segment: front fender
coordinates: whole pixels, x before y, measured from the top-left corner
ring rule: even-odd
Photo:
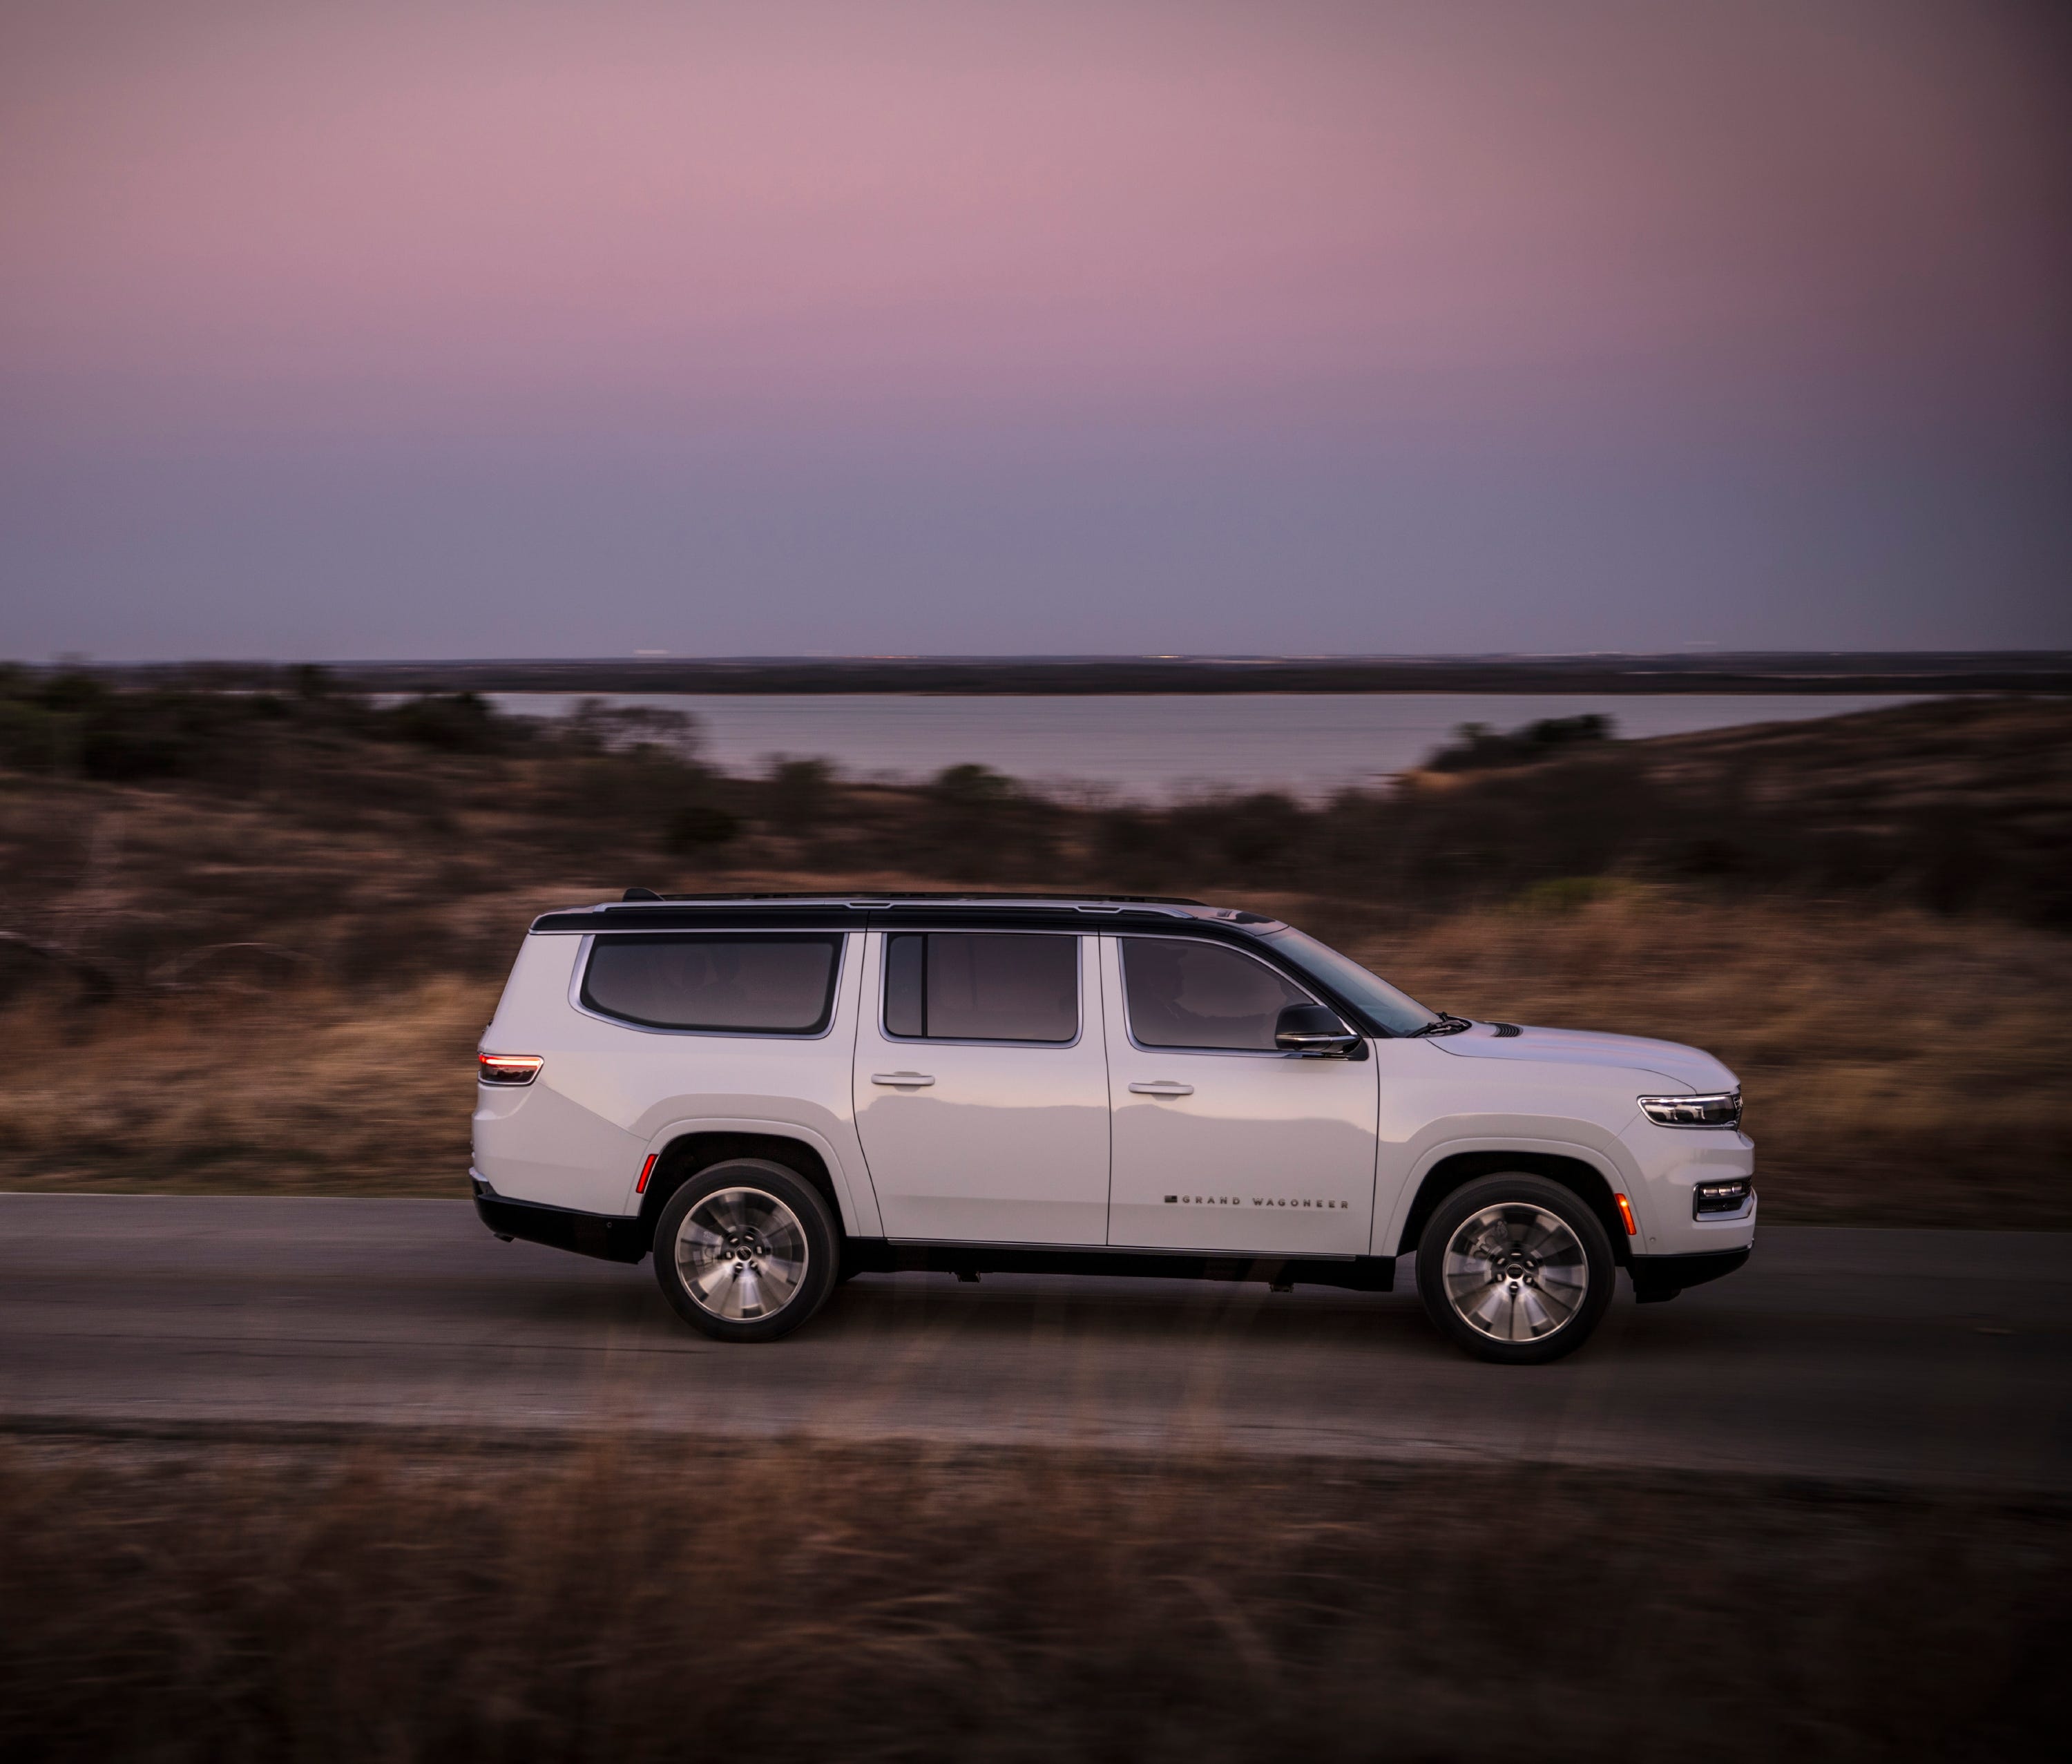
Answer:
[[[1433,1170],[1448,1159],[1467,1153],[1515,1153],[1568,1158],[1594,1168],[1614,1192],[1626,1194],[1643,1236],[1648,1229],[1645,1186],[1630,1152],[1616,1134],[1593,1122],[1577,1120],[1534,1124],[1526,1131],[1516,1121],[1478,1123],[1456,1120],[1435,1124],[1429,1140],[1422,1137],[1410,1149],[1411,1156],[1383,1223],[1383,1208],[1376,1207],[1376,1231],[1370,1248],[1375,1254],[1395,1255],[1420,1188]]]

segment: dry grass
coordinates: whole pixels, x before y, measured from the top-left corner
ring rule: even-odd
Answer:
[[[1737,903],[1664,889],[1604,884],[1531,895],[1516,907],[1466,912],[1403,938],[1353,938],[1355,952],[1420,997],[1482,1018],[1665,1037],[1713,1051],[1744,1080],[1766,1219],[1806,1222],[2067,1228],[2072,1220],[2072,940],[1996,921],[1944,919],[1915,911],[1758,898]]]
[[[0,1029],[22,1057],[0,1105],[0,1184],[10,1187],[117,1191],[467,1195],[474,1047],[495,1005],[499,982],[448,975],[377,998],[314,988],[237,1001],[179,1001],[65,1021],[48,1005],[25,1007],[0,1018]]]
[[[761,1759],[1331,1760],[1482,1757],[1526,1739],[1541,1759],[2017,1758],[2048,1748],[2067,1631],[2064,1514],[1944,1496],[1876,1495],[1719,1477],[1625,1478],[1524,1470],[1406,1473],[1351,1465],[762,1446],[471,1451],[449,1441],[423,1450],[362,1443],[349,1449],[16,1445],[0,1458],[0,1700],[14,1759],[644,1759],[740,1753]]]
[[[69,978],[0,944],[0,1020],[11,1055],[0,1112],[0,1185],[462,1194],[472,1049],[528,917],[544,907],[610,897],[629,880],[680,889],[945,886],[1144,887],[1272,904],[1433,1002],[1479,1016],[1665,1035],[1718,1052],[1747,1082],[1768,1219],[2045,1227],[2072,1226],[2072,943],[2062,912],[2072,819],[2072,704],[1967,699],[1809,722],[1620,745],[1593,760],[1425,779],[1393,797],[1348,799],[1318,814],[1271,796],[1145,811],[1048,803],[983,775],[916,791],[847,785],[812,765],[758,779],[721,779],[672,750],[496,734],[486,751],[436,748],[375,732],[367,713],[320,703],[198,752],[194,775],[134,783],[0,770],[0,927],[88,961],[113,1001],[88,1008]],[[724,846],[670,850],[663,833],[686,793],[739,821]]]
[[[1766,1218],[1779,1220],[2048,1227],[2072,1226],[2072,942],[2007,923],[1763,899],[1738,902],[1672,888],[1601,883],[1384,933],[1326,903],[1285,901],[1279,910],[1326,931],[1422,997],[1480,1017],[1663,1036],[1711,1048],[1741,1073],[1750,1096]],[[0,1112],[0,1183],[15,1187],[464,1195],[473,1049],[501,981],[443,973],[388,990],[346,992],[332,986],[113,1009],[97,1018],[26,1003],[0,1021],[14,1056]],[[514,935],[531,903],[500,903]]]

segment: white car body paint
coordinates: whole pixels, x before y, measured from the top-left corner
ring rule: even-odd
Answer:
[[[1643,1257],[1738,1250],[1753,1240],[1755,1201],[1736,1215],[1694,1217],[1696,1183],[1753,1174],[1753,1143],[1738,1129],[1661,1127],[1637,1107],[1639,1096],[1733,1090],[1734,1075],[1702,1051],[1654,1039],[1534,1028],[1502,1037],[1487,1023],[1443,1038],[1367,1037],[1353,1059],[1145,1049],[1129,1037],[1114,935],[1091,908],[1066,934],[1079,940],[1079,1034],[1069,1046],[894,1038],[884,1032],[880,970],[884,933],[850,915],[828,1026],[815,1034],[745,1034],[644,1028],[584,1009],[578,996],[590,935],[537,928],[525,940],[481,1046],[484,1052],[542,1056],[538,1079],[522,1087],[479,1086],[474,1123],[475,1171],[501,1199],[623,1219],[641,1212],[635,1186],[646,1158],[693,1133],[759,1133],[796,1139],[826,1166],[844,1232],[861,1238],[1329,1256],[1397,1254],[1424,1176],[1460,1153],[1568,1157],[1594,1169],[1631,1206],[1639,1231],[1629,1248]],[[875,1083],[905,1071],[934,1079],[925,1088]],[[1131,1084],[1190,1085],[1186,1095],[1133,1092]]]
[[[883,1028],[878,974],[885,938],[871,932],[863,964],[870,1006],[861,1012],[856,1028],[853,1091],[857,1129],[887,1236],[898,1240],[1090,1247],[1106,1243],[1109,1173],[1108,1074],[1096,937],[1078,935],[1079,1033],[1069,1045],[890,1037]]]
[[[1375,1059],[1293,1059],[1276,1053],[1144,1048],[1129,1034],[1116,938],[1100,938],[1108,1029],[1108,1088],[1112,1112],[1112,1169],[1107,1240],[1112,1246],[1262,1253],[1364,1255],[1371,1239],[1375,1162]]]

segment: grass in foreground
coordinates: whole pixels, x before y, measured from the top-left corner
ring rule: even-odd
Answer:
[[[1207,1458],[1149,1461],[1047,1454],[664,1446],[303,1449],[15,1443],[0,1456],[0,1700],[15,1759],[655,1758],[718,1755],[788,1758],[1442,1759],[1529,1750],[1536,1758],[2016,1758],[2049,1746],[2068,1630],[2065,1514],[1945,1496],[1884,1495],[1733,1479],[1502,1470],[1431,1472]]]

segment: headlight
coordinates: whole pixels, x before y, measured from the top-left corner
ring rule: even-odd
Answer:
[[[1696,1128],[1732,1128],[1738,1126],[1742,1113],[1742,1096],[1738,1089],[1729,1092],[1673,1096],[1643,1096],[1638,1099],[1640,1108],[1651,1120],[1666,1126]]]

